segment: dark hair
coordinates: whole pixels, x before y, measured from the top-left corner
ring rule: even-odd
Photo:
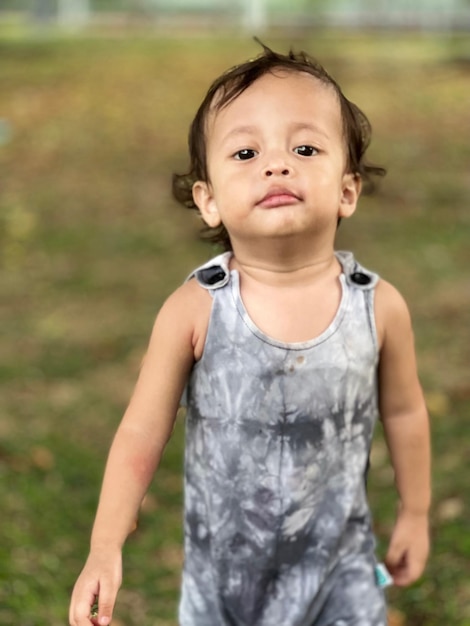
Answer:
[[[236,98],[258,79],[264,75],[275,70],[281,69],[293,72],[306,72],[333,88],[339,100],[347,149],[347,170],[359,176],[363,180],[364,193],[371,193],[375,188],[372,176],[385,176],[386,169],[365,162],[365,153],[371,141],[371,125],[365,114],[353,103],[346,98],[337,82],[332,78],[322,65],[303,51],[296,53],[290,50],[287,56],[275,52],[257,40],[263,48],[263,52],[255,58],[230,69],[217,78],[212,84],[200,106],[190,127],[189,136],[190,171],[186,174],[174,174],[172,184],[173,197],[188,208],[197,210],[192,194],[192,186],[197,180],[208,181],[206,150],[206,122],[212,109],[220,110]],[[230,239],[223,224],[216,228],[206,228],[204,232],[208,240],[221,245],[227,250],[231,249]]]

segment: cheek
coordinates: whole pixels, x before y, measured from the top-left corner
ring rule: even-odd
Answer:
[[[218,205],[231,205],[238,198],[250,191],[252,186],[242,172],[234,172],[228,168],[225,169],[219,168],[214,170],[210,179],[214,197]]]
[[[310,186],[313,193],[326,192],[324,193],[334,194],[336,190],[340,191],[342,177],[340,172],[335,168],[331,167],[327,167],[315,173],[317,174],[311,177],[310,182]]]

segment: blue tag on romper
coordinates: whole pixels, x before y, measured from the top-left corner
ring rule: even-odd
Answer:
[[[384,588],[393,585],[393,579],[384,564],[380,563],[376,565],[375,570],[376,580],[379,587]]]

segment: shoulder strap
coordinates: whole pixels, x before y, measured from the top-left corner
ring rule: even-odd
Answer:
[[[186,282],[194,277],[202,287],[208,290],[214,290],[223,287],[229,282],[230,274],[229,264],[232,253],[230,252],[226,252],[220,255],[219,255],[197,268],[187,277]]]
[[[363,290],[370,290],[375,287],[379,279],[379,275],[366,269],[357,262],[351,252],[347,251],[337,251],[335,254],[342,266],[346,281],[349,286]]]

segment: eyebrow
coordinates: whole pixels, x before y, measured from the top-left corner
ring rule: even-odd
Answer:
[[[294,132],[297,131],[307,130],[319,134],[328,139],[329,139],[329,134],[324,130],[320,127],[312,123],[299,122],[292,125],[292,129]]]
[[[291,126],[291,132],[299,132],[304,130],[309,131],[322,135],[324,138],[329,139],[330,137],[323,129],[318,126],[314,124],[302,122],[294,122]],[[256,133],[257,127],[253,125],[241,125],[231,129],[222,139],[223,144],[229,139],[238,135],[251,134]]]
[[[241,125],[232,129],[222,137],[222,143],[234,136],[245,134],[252,134],[256,131],[256,127],[251,125]]]

